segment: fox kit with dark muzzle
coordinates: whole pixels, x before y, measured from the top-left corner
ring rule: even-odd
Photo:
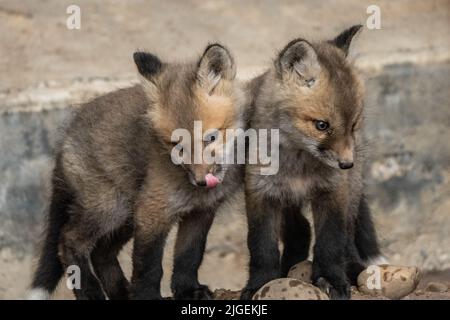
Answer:
[[[248,240],[250,255],[249,279],[241,298],[248,299],[261,286],[272,279],[286,275],[292,265],[308,257],[311,233],[309,224],[301,212],[303,207],[310,203],[312,208],[316,240],[313,252],[313,282],[329,292],[332,298],[350,298],[350,281],[355,281],[357,274],[364,269],[365,261],[380,254],[373,225],[364,195],[362,175],[364,161],[362,128],[364,116],[363,103],[363,84],[346,58],[351,40],[361,26],[355,26],[345,31],[332,41],[312,43],[302,39],[293,40],[280,52],[271,69],[250,82],[249,87],[252,96],[250,128],[278,128],[280,133],[279,170],[276,175],[260,176],[258,165],[246,165],[245,188],[249,229]],[[281,260],[278,248],[278,235],[285,244]]]
[[[32,285],[31,299],[49,295],[55,288],[67,267],[74,265],[80,268],[81,286],[73,289],[77,299],[104,299],[106,295],[110,299],[161,299],[160,282],[162,275],[162,257],[166,238],[172,226],[178,222],[178,229],[171,286],[175,299],[207,299],[212,297],[208,287],[199,283],[197,275],[202,259],[208,232],[218,207],[242,185],[243,167],[235,164],[206,163],[190,146],[197,143],[217,154],[227,151],[214,137],[228,129],[242,128],[244,98],[235,79],[235,64],[228,50],[217,43],[207,47],[200,59],[191,63],[164,63],[152,54],[141,52],[134,53],[134,59],[143,80],[141,85],[107,94],[80,107],[68,128],[58,150],[53,177],[53,189],[46,238]],[[134,235],[133,268],[131,284],[127,283],[117,259],[121,247]],[[198,161],[174,163],[172,156],[174,151],[182,158],[196,158]],[[195,122],[201,122],[200,136],[193,133]],[[187,134],[179,136],[173,134],[177,129]]]

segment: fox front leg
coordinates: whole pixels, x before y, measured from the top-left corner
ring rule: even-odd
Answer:
[[[312,200],[312,205],[313,215],[316,234],[316,242],[314,247],[313,272],[312,277],[313,283],[330,295],[331,299],[350,299],[350,284],[346,274],[345,262],[347,239],[345,209],[339,202],[340,197],[331,193],[324,193]]]
[[[252,299],[253,294],[262,286],[266,283],[281,276],[280,265],[280,255],[278,247],[278,227],[280,215],[279,207],[272,202],[247,196],[246,200],[248,224],[248,239],[247,239],[250,256],[249,271],[249,278],[246,286],[242,292],[241,299],[246,300]]]
[[[281,235],[284,247],[281,262],[281,272],[283,277],[286,277],[291,267],[298,263],[307,259],[308,257],[311,240],[311,228],[309,223],[305,216],[302,213],[302,206],[297,204],[284,207],[282,211],[282,216]]]
[[[163,273],[162,262],[164,248],[167,236],[173,223],[171,216],[166,212],[165,207],[160,205],[161,201],[153,201],[149,198],[137,208],[135,216],[134,244],[133,253],[133,268],[130,293],[130,299],[145,300],[158,300],[162,299],[160,291],[160,284]]]
[[[203,257],[208,233],[214,218],[214,212],[208,210],[206,211],[201,210],[199,211],[191,212],[183,217],[179,224],[175,247],[174,266],[171,284],[172,291],[175,299],[204,300],[212,299],[212,294],[208,287],[199,283],[198,278],[198,270],[201,264]]]

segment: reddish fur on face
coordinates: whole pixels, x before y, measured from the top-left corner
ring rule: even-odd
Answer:
[[[362,82],[345,59],[341,51],[328,44],[321,43],[314,45],[321,67],[321,71],[317,77],[314,85],[310,88],[301,85],[295,77],[291,77],[283,81],[282,90],[285,100],[283,106],[292,117],[295,127],[306,136],[314,140],[322,147],[333,151],[339,160],[353,161],[354,135],[360,126],[363,108],[363,89]],[[330,128],[325,131],[319,131],[314,123],[318,120],[329,122]]]
[[[204,132],[211,129],[217,129],[222,130],[234,127],[235,113],[234,102],[232,97],[219,94],[210,95],[201,88],[197,87],[194,91],[195,93],[196,111],[198,119],[202,121]]]
[[[183,156],[188,156],[193,163],[194,159],[203,159],[203,163],[187,164],[185,166],[195,177],[204,178],[206,174],[213,173],[215,166],[207,163],[202,157],[204,148],[208,146],[208,153],[220,155],[224,153],[224,144],[226,140],[226,130],[235,128],[239,125],[241,111],[239,107],[242,98],[240,90],[236,90],[236,83],[223,77],[211,91],[209,86],[205,86],[197,80],[195,75],[196,69],[192,66],[188,67],[177,65],[175,67],[169,66],[159,75],[153,79],[151,83],[146,83],[146,92],[152,102],[147,113],[151,125],[168,154],[171,153],[176,142],[171,141],[172,133],[177,129],[187,129],[191,135],[190,148],[183,148]],[[208,145],[204,140],[205,134],[210,133],[213,129],[219,131],[222,139]],[[196,137],[193,124],[200,120],[202,128],[202,135]],[[203,145],[203,150],[194,149],[194,145]]]

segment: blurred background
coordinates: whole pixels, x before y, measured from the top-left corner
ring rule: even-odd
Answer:
[[[219,1],[130,1],[0,0],[0,299],[22,298],[29,283],[48,200],[53,147],[59,136],[57,128],[65,122],[73,105],[84,102],[103,93],[128,86],[138,80],[131,54],[137,49],[146,49],[168,60],[178,60],[198,56],[209,41],[219,41],[227,45],[236,56],[239,78],[245,80],[257,75],[267,67],[280,49],[291,39],[300,36],[313,40],[330,39],[349,26],[360,23],[366,26],[353,45],[351,56],[366,81],[368,114],[367,129],[371,142],[371,158],[367,165],[367,185],[382,248],[391,263],[418,266],[428,274],[444,281],[450,281],[450,0],[320,1],[223,0]],[[247,276],[246,226],[242,201],[236,201],[235,206],[222,209],[210,234],[200,278],[214,288],[240,289],[244,284]],[[67,6],[77,4],[81,10],[81,29],[67,29]],[[366,10],[372,4],[379,6],[381,13],[381,29],[370,30],[365,23],[370,15]],[[168,296],[172,240],[167,245],[163,293]],[[130,244],[121,255],[124,268],[130,272]],[[62,285],[56,296],[60,298],[73,298]]]

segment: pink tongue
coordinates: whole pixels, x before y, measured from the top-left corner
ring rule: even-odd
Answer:
[[[212,188],[216,187],[219,182],[218,178],[213,175],[209,173],[205,177],[206,183],[208,188]]]

